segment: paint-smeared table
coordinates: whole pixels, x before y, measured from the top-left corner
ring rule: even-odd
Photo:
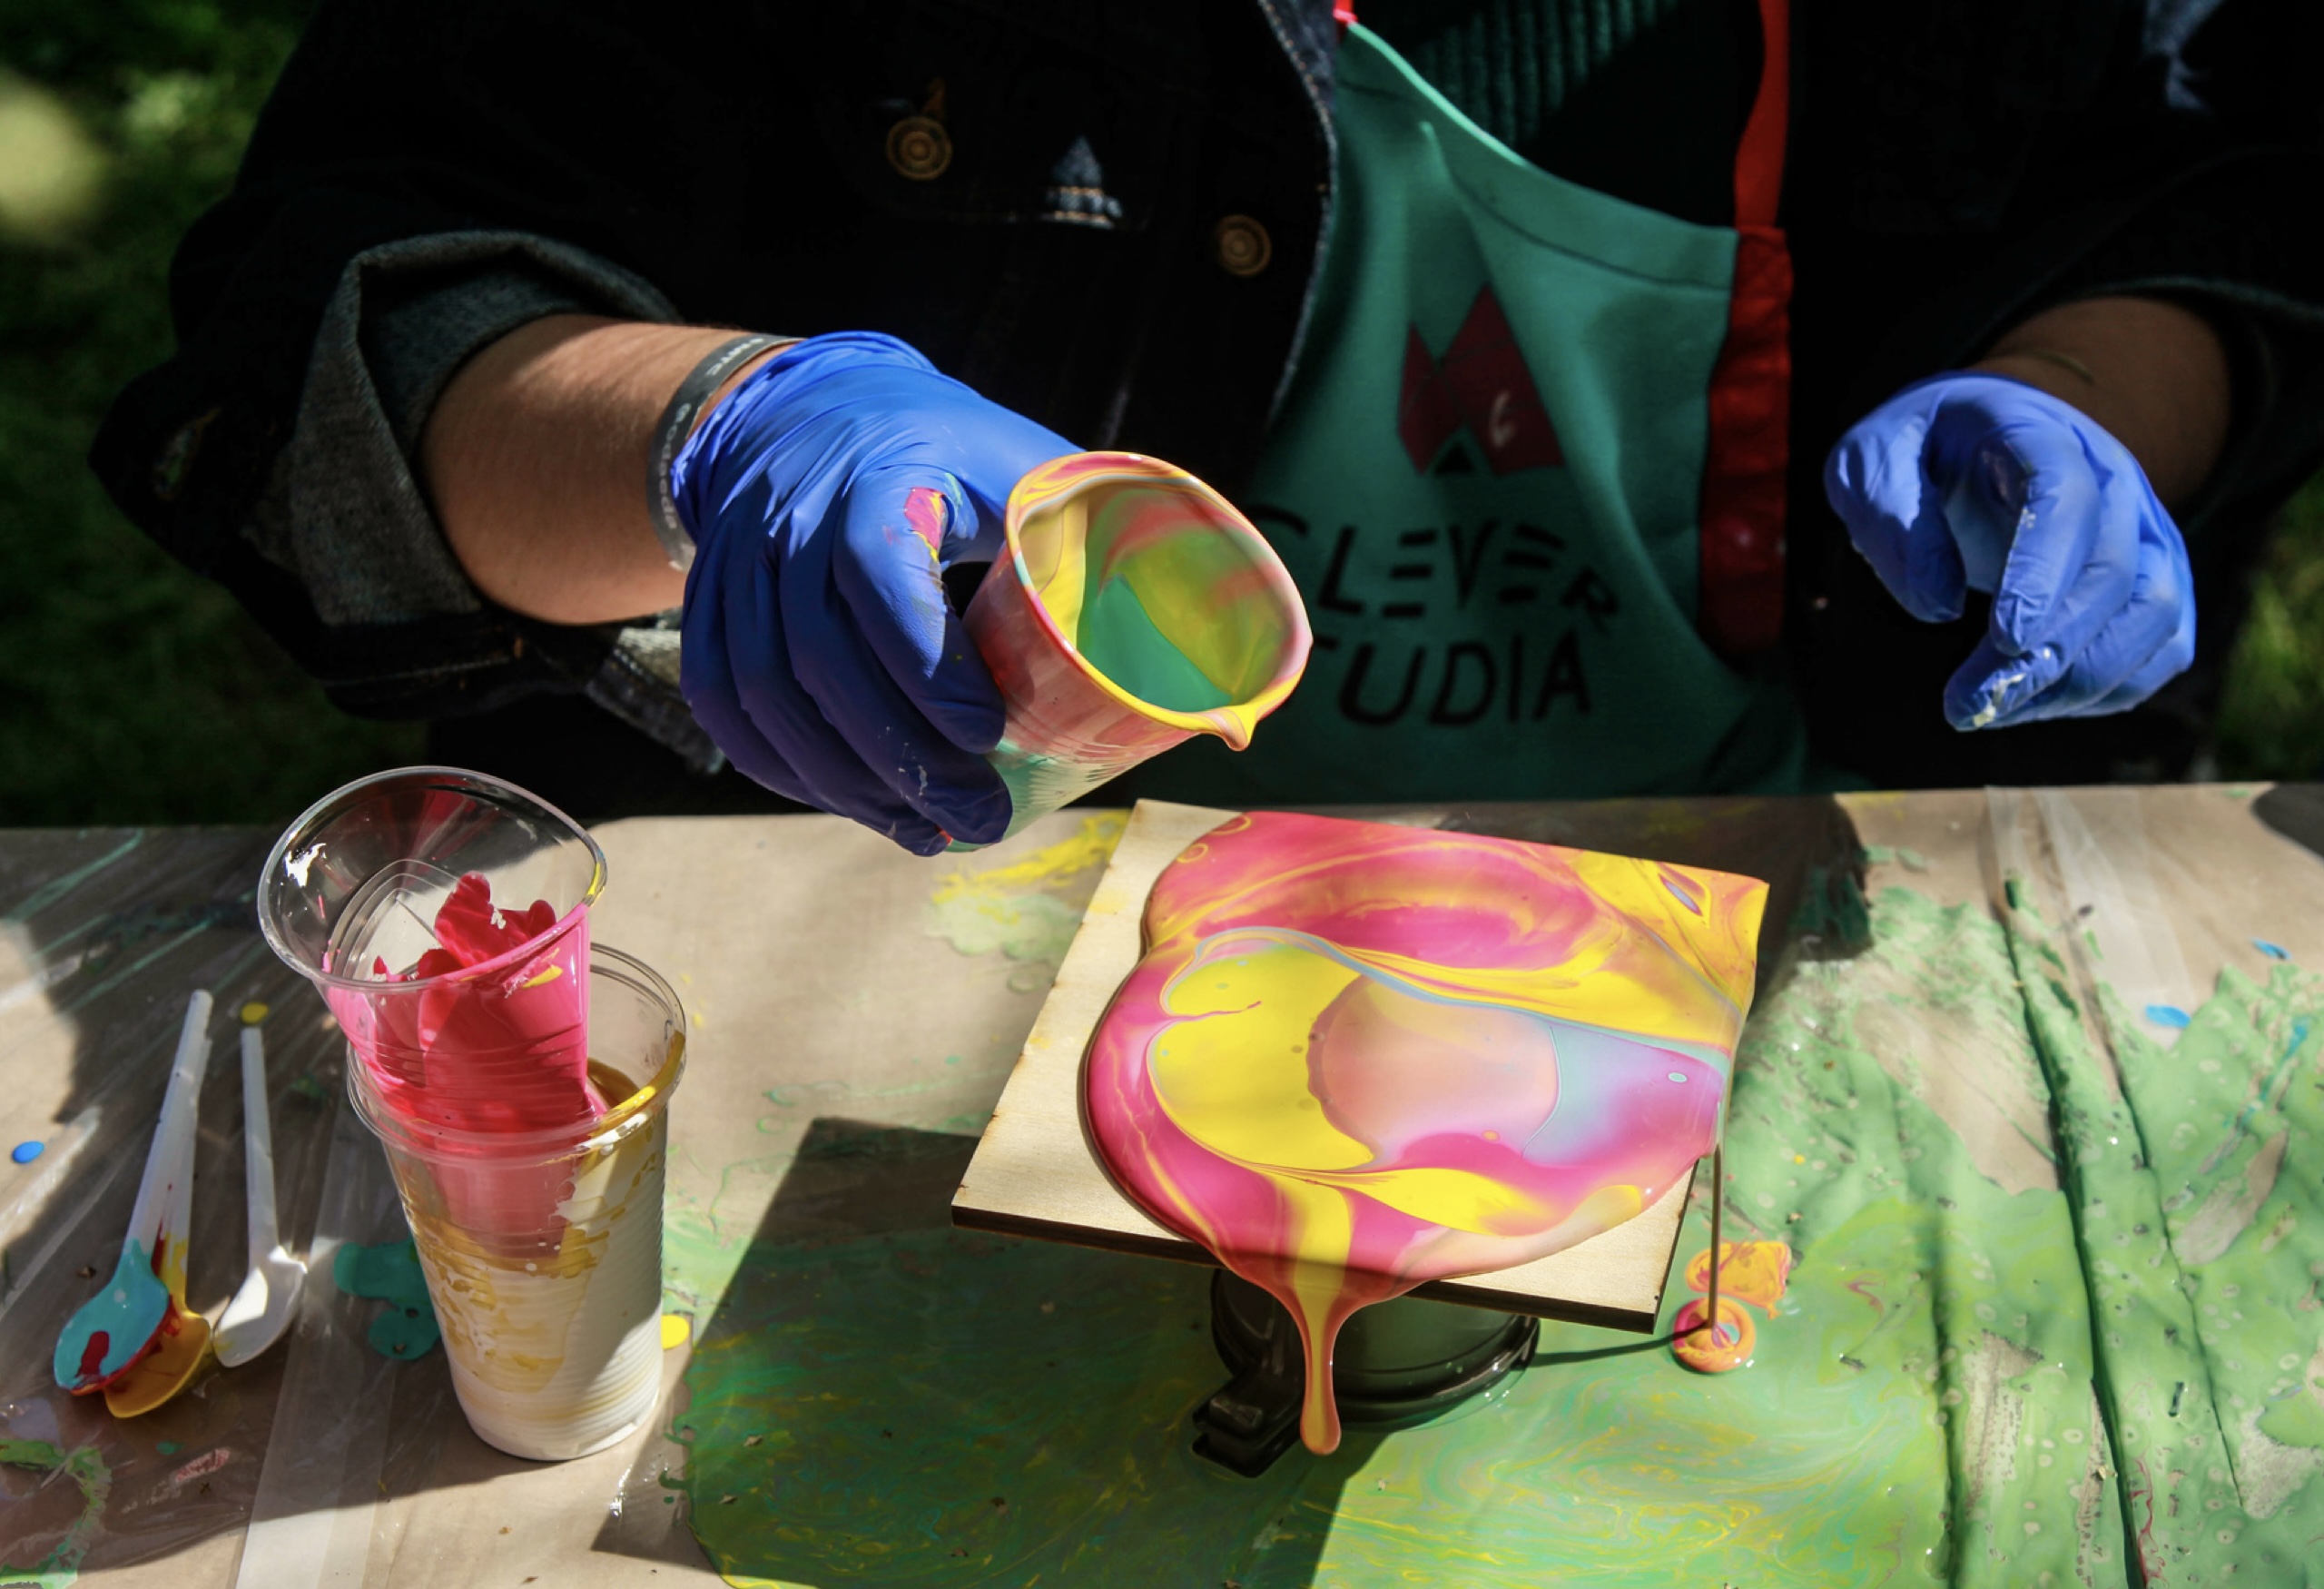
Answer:
[[[820,818],[639,820],[600,830],[613,869],[597,936],[660,967],[685,998],[695,1050],[675,1107],[669,1237],[670,1407],[658,1426],[596,1458],[537,1467],[484,1448],[460,1423],[440,1356],[391,1362],[363,1341],[378,1308],[330,1286],[330,1249],[400,1234],[384,1167],[340,1099],[339,1046],[316,998],[278,968],[254,933],[248,893],[269,835],[235,830],[0,834],[0,1147],[45,1145],[0,1179],[0,1581],[226,1585],[619,1584],[747,1583],[1217,1584],[1916,1581],[2066,1582],[2317,1582],[2324,1518],[2324,794],[2259,786],[1606,804],[1403,813],[1400,816],[1755,873],[1776,883],[1763,994],[1738,1062],[1727,1170],[1740,1235],[1790,1242],[1798,1264],[1748,1370],[1704,1381],[1622,1337],[1562,1325],[1513,1391],[1465,1416],[1234,1481],[1186,1456],[1185,1413],[1222,1378],[1202,1328],[1201,1274],[1187,1266],[950,1229],[947,1206],[1121,825],[1118,814],[1066,812],[991,853],[919,863],[847,824]],[[293,1338],[143,1419],[119,1424],[47,1383],[54,1331],[115,1255],[187,989],[267,1014],[284,1224],[316,1271]],[[215,1315],[238,1281],[242,1249],[239,1113],[231,1066],[214,1066],[202,1107],[192,1299]],[[1678,1250],[1703,1246],[1699,1190]]]

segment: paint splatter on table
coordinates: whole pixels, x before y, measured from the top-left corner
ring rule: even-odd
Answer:
[[[332,1520],[320,1560],[370,1587],[548,1584],[747,1583],[1331,1585],[1670,1583],[2301,1584],[2324,1526],[2319,1100],[2324,1100],[2324,864],[2281,834],[2306,821],[2324,843],[2324,796],[2295,790],[2176,789],[1853,796],[1818,803],[1680,801],[1471,811],[1463,819],[1509,835],[1771,876],[1779,919],[1814,906],[1768,979],[1735,1069],[1728,1239],[1785,1241],[1797,1260],[1746,1369],[1700,1378],[1650,1340],[1558,1326],[1506,1395],[1453,1418],[1236,1480],[1190,1457],[1184,1416],[1225,1378],[1209,1344],[1201,1270],[943,1229],[945,1203],[1042,997],[1044,921],[1071,923],[1105,858],[994,877],[1084,833],[1070,811],[1009,846],[930,867],[841,824],[804,818],[624,823],[601,831],[625,897],[596,926],[666,972],[685,997],[703,1066],[678,1100],[667,1310],[694,1320],[667,1424],[621,1450],[562,1466],[496,1460],[459,1424],[439,1354],[389,1362],[362,1340],[380,1305],[310,1288],[351,1357],[307,1334],[250,1369],[213,1376],[138,1426],[0,1377],[0,1438],[46,1446],[82,1470],[0,1465],[12,1567],[40,1567],[86,1515],[77,1571],[110,1586],[230,1589],[263,1473],[339,1472],[277,1517]],[[49,1144],[0,1188],[0,1343],[38,1367],[93,1251],[118,1239],[154,1097],[136,1064],[167,1053],[186,986],[268,1003],[282,1200],[291,1239],[399,1240],[387,1187],[334,1179],[340,1050],[309,994],[273,972],[241,895],[271,834],[93,833],[0,838],[0,1141]],[[220,1306],[241,1276],[236,1104],[231,1084],[206,1093],[192,1300]],[[1679,1250],[1688,1259],[1709,1239],[1699,1205]],[[2186,1011],[2184,1030],[2146,1022],[2148,1003]]]
[[[1731,1234],[1785,1242],[1798,1258],[1746,1369],[1709,1380],[1688,1374],[1663,1349],[1570,1326],[1545,1329],[1541,1357],[1507,1393],[1432,1426],[1287,1459],[1261,1481],[1231,1480],[1187,1455],[1185,1415],[1219,1382],[1201,1275],[1149,1261],[942,1231],[752,1249],[695,1352],[684,1415],[694,1531],[734,1583],[1011,1584],[1061,1582],[1307,1584],[2091,1583],[2298,1582],[2324,1524],[2324,1362],[2315,1275],[2324,1199],[2280,1173],[2291,1138],[2324,1146],[2324,978],[2279,959],[2258,977],[2228,970],[2171,1052],[2142,1041],[2131,1009],[2114,999],[2115,1061],[2149,1135],[2151,1223],[2076,1210],[2074,1189],[2123,1171],[2131,1157],[2076,1120],[2053,1142],[2045,1118],[2089,1087],[2101,1058],[2055,1019],[2078,998],[2053,983],[2053,933],[2031,909],[1994,913],[1894,883],[1864,900],[1869,948],[1784,965],[1745,1036],[1728,1140]],[[2124,1327],[2180,1296],[2191,1353]],[[1708,1235],[1699,1204],[1679,1250],[1699,1252]]]

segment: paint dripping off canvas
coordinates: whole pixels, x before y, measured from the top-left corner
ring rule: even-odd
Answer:
[[[1187,848],[1155,883],[1144,919],[1146,953],[1099,1025],[1085,1074],[1087,1114],[1102,1160],[1133,1201],[1284,1303],[1297,1326],[1309,1367],[1301,1438],[1318,1453],[1339,1443],[1328,1370],[1338,1330],[1353,1312],[1433,1279],[1513,1267],[1561,1249],[1632,1217],[1680,1179],[1718,1139],[1733,1051],[1752,995],[1764,883],[1729,874],[1492,838],[1262,812],[1229,820]]]

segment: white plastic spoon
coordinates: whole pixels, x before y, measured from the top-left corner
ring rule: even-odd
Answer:
[[[56,1384],[81,1395],[120,1375],[144,1354],[167,1320],[174,1291],[182,1292],[198,1100],[210,1051],[205,1029],[212,1011],[212,994],[199,989],[191,996],[119,1266],[106,1286],[72,1316],[59,1337],[53,1366]]]
[[[306,1265],[288,1253],[280,1241],[271,1137],[271,1124],[262,1038],[258,1026],[245,1026],[241,1032],[248,1213],[249,1272],[212,1333],[213,1348],[220,1362],[230,1368],[250,1361],[274,1343],[291,1323],[306,1272]]]

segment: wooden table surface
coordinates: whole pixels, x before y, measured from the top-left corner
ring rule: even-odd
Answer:
[[[379,1153],[342,1100],[340,1045],[318,997],[278,964],[254,929],[251,890],[271,834],[238,830],[0,832],[0,1144],[44,1143],[30,1164],[0,1163],[0,1439],[89,1454],[68,1476],[0,1466],[0,1558],[22,1568],[61,1542],[84,1549],[82,1575],[109,1585],[681,1584],[718,1581],[686,1525],[687,1505],[655,1505],[687,1457],[660,1421],[612,1451],[566,1465],[528,1465],[484,1447],[459,1418],[440,1351],[412,1364],[381,1358],[362,1339],[378,1305],[339,1295],[329,1278],[338,1246],[399,1239],[402,1224]],[[1120,814],[1071,810],[974,857],[916,861],[849,823],[817,817],[636,820],[598,829],[612,870],[595,933],[659,968],[685,1000],[694,1049],[674,1110],[671,1220],[707,1258],[672,1284],[676,1309],[707,1315],[753,1241],[829,1240],[946,1224],[949,1202],[1120,827]],[[2004,875],[2084,929],[2077,943],[2129,1004],[2196,1008],[2223,966],[2264,973],[2267,945],[2324,964],[2324,793],[2262,785],[1607,803],[1402,812],[1412,819],[1756,873],[1775,885],[1762,958],[1772,966],[1791,923],[1821,938],[1865,887],[1902,881],[1941,903],[1999,911]],[[212,988],[222,1013],[263,1002],[285,1239],[313,1266],[298,1329],[253,1365],[206,1375],[177,1403],[129,1424],[54,1387],[46,1367],[58,1328],[116,1258],[187,991]],[[1893,1040],[1914,1058],[1925,1096],[2001,1185],[2054,1183],[2046,1119],[1942,1008],[1901,1015]],[[215,1318],[241,1277],[243,1199],[237,1067],[213,1062],[202,1104],[191,1301]],[[666,1354],[666,1385],[683,1395],[684,1346]]]

